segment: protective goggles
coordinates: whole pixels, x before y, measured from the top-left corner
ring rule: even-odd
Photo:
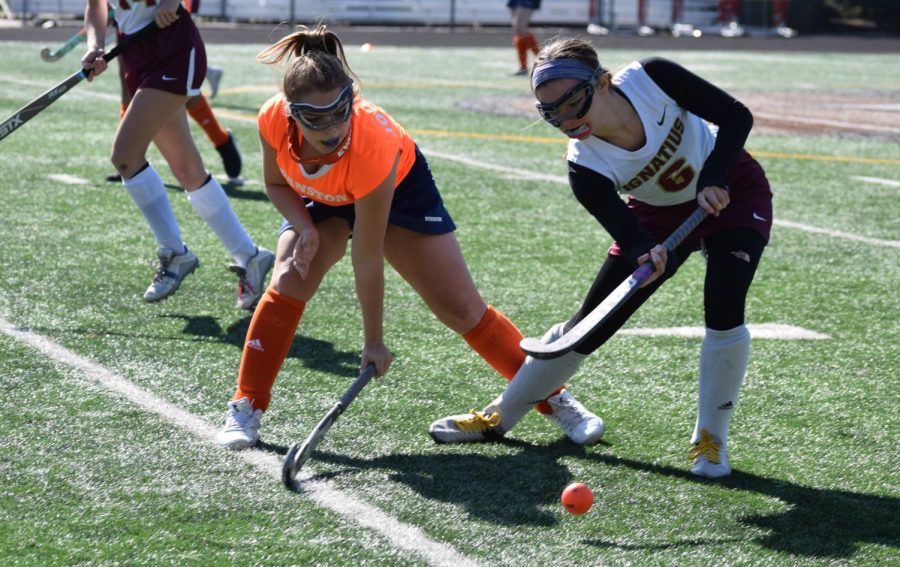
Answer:
[[[291,115],[302,125],[311,130],[324,130],[336,124],[342,123],[348,120],[352,112],[354,95],[353,83],[351,82],[344,87],[334,101],[326,105],[321,106],[305,103],[288,103]]]
[[[569,89],[556,101],[549,103],[536,102],[535,105],[543,119],[554,127],[559,128],[562,122],[572,118],[582,119],[590,108],[599,77],[604,70],[599,67],[590,78],[581,82]]]

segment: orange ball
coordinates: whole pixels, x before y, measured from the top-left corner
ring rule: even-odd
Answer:
[[[592,506],[594,499],[591,489],[586,485],[580,482],[575,482],[566,487],[563,491],[560,499],[562,504],[568,512],[574,515],[580,515],[586,513]]]

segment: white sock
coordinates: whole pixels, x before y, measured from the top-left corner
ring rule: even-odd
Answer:
[[[183,254],[185,250],[179,226],[172,209],[162,180],[153,167],[149,165],[131,178],[123,180],[123,185],[145,218],[159,246],[173,250],[178,255]]]
[[[750,348],[750,335],[745,325],[724,331],[718,331],[707,328],[701,348],[699,378],[698,413],[697,420],[692,438],[692,444],[700,440],[700,429],[704,429],[713,436],[718,438],[723,446],[727,446],[728,427],[731,416],[737,403],[740,388],[747,368]]]
[[[250,259],[257,253],[257,247],[238,219],[223,189],[217,180],[211,176],[209,181],[198,189],[187,193],[188,202],[213,231],[238,264],[245,267]]]
[[[499,411],[501,418],[499,429],[504,433],[508,432],[538,403],[544,400],[570,379],[577,371],[587,355],[571,351],[565,355],[551,359],[538,359],[528,356],[502,394],[488,406],[487,411]]]

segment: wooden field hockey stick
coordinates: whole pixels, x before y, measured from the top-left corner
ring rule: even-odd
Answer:
[[[586,316],[561,337],[547,345],[536,338],[524,338],[520,343],[520,347],[529,355],[538,359],[549,359],[559,357],[574,349],[603,324],[629,299],[654,272],[654,264],[649,261],[640,266],[623,282]],[[662,244],[670,254],[703,220],[708,213],[703,209],[698,207]]]
[[[40,53],[41,59],[46,62],[53,62],[57,61],[70,52],[78,45],[86,40],[86,31],[83,26],[80,31],[71,37],[55,49],[51,51],[49,47],[44,47]]]
[[[79,83],[89,77],[90,71],[82,68],[20,109],[0,124],[0,140],[4,139],[38,114],[44,110]],[[127,36],[109,51],[103,55],[103,59],[108,62],[115,58],[127,48],[159,29],[154,21],[135,33]],[[187,13],[180,7],[177,13],[181,15]]]
[[[308,460],[312,452],[324,437],[327,432],[334,423],[375,375],[376,369],[375,364],[369,364],[361,373],[336,404],[329,410],[303,442],[292,445],[289,449],[284,459],[282,471],[282,480],[287,489],[292,489],[297,473]]]

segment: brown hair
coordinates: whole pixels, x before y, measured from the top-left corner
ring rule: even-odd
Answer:
[[[296,31],[263,50],[256,57],[259,62],[266,64],[286,63],[288,67],[283,78],[282,89],[288,101],[295,101],[311,91],[328,91],[340,88],[354,80],[358,82],[358,78],[352,71],[347,63],[342,44],[335,33],[326,30],[326,26],[320,23],[314,30],[300,25]]]

